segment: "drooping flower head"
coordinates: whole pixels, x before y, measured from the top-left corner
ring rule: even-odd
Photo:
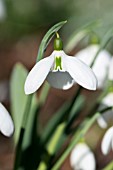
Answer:
[[[95,61],[93,67],[92,65],[92,69],[96,76],[98,81],[98,88],[103,88],[105,86],[105,82],[106,80],[109,67],[109,65],[111,61],[111,57],[110,53],[105,50],[102,50],[98,55]],[[99,49],[99,45],[95,44],[96,45],[91,45],[84,49],[78,52],[75,56],[76,57],[85,63],[89,66],[91,65],[92,61],[93,61],[96,54]]]
[[[14,130],[14,127],[13,122],[8,112],[2,104],[0,102],[0,130],[4,135],[9,137],[10,136],[11,136]]]
[[[112,57],[109,64],[108,75],[108,84],[107,88],[108,94],[102,99],[101,103],[100,108],[103,107],[113,107],[113,57]],[[109,110],[103,113],[97,120],[98,123],[101,128],[107,128],[108,124],[113,122],[113,110],[111,110],[113,109]]]
[[[73,169],[74,170],[94,170],[96,169],[96,165],[95,158],[93,153],[87,144],[83,143],[79,143],[79,145],[78,143],[72,151],[70,157],[70,162],[71,166]]]
[[[113,122],[113,110],[111,109],[107,111],[105,111],[102,115],[101,114],[97,120],[98,125],[102,128],[105,129],[103,128],[107,128],[107,127],[110,122]],[[108,93],[103,99],[101,103],[100,107],[113,107],[113,91],[112,93]]]
[[[112,127],[108,129],[104,136],[102,140],[101,147],[102,153],[105,155],[107,155],[112,148],[113,151],[113,125]]]
[[[57,38],[55,38],[54,45],[54,50],[50,56],[43,59],[36,63],[35,65],[29,73],[26,80],[25,85],[25,93],[28,94],[34,93],[36,90],[40,88],[44,81],[46,79],[51,86],[55,88],[66,90],[72,87],[75,81],[76,82],[80,85],[87,89],[92,90],[96,90],[97,82],[97,80],[93,72],[90,67],[89,67],[84,63],[78,59],[74,57],[66,55],[63,50],[63,45],[62,41],[58,35],[57,34]]]
[[[113,56],[109,65],[109,66],[108,79],[112,81],[113,81]]]

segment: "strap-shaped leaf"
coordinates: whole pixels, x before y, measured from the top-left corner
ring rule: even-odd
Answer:
[[[15,143],[17,143],[20,131],[23,115],[25,107],[27,101],[27,97],[24,92],[24,87],[23,89],[24,85],[25,79],[27,75],[27,70],[22,66],[23,65],[19,63],[17,64],[16,64],[12,72],[10,84],[10,88],[11,104],[11,109],[12,115],[14,122],[15,127],[15,131],[14,135]]]
[[[61,22],[60,22],[56,24],[52,27],[51,27],[47,33],[45,35],[41,42],[38,53],[37,58],[37,62],[43,58],[44,52],[52,38],[53,38],[54,34],[59,31],[59,29],[68,21],[63,21]]]
[[[17,143],[19,136],[22,123],[23,118],[23,114],[25,110],[25,105],[26,107],[27,101],[29,96],[26,96],[24,92],[24,85],[27,74],[27,70],[26,69],[22,64],[18,63],[17,63],[14,68],[12,72],[10,84],[10,88],[11,104],[11,109],[13,120],[14,120],[15,130],[14,136],[15,144]],[[32,106],[30,110],[32,113],[29,120],[27,124],[27,130],[25,136],[24,146],[27,146],[30,141],[28,136],[30,136],[32,127],[34,113],[36,108],[37,102],[35,96],[32,101]]]

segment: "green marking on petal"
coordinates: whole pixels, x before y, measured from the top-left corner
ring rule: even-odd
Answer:
[[[59,57],[55,57],[55,66],[54,70],[59,70],[57,69],[62,70],[62,61],[60,55]]]

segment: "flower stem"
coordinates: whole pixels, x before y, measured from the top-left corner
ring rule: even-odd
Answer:
[[[113,161],[112,161],[102,170],[113,170]]]
[[[27,125],[27,121],[29,116],[31,106],[32,96],[34,95],[29,95],[27,101],[25,111],[23,117],[23,119],[20,132],[19,138],[16,150],[16,155],[14,165],[14,170],[17,170],[20,164],[22,151],[22,145],[24,137],[26,125]]]
[[[67,148],[59,159],[56,163],[56,165],[55,163],[51,170],[58,170],[66,158],[74,147],[80,140],[85,134],[95,121],[100,114],[98,113],[96,113],[86,125],[83,129],[82,131],[81,129],[81,131],[78,135],[77,137],[76,132],[74,135],[71,142]]]

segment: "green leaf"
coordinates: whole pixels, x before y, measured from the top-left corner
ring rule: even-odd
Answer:
[[[51,169],[52,170],[56,170],[60,169],[60,167],[71,151],[80,140],[87,132],[91,126],[92,126],[95,121],[95,120],[101,115],[97,112],[92,118],[87,121],[81,131],[78,133],[75,132],[74,136],[73,136],[72,140],[69,145],[65,150],[63,154],[61,155],[57,161],[53,166]]]
[[[77,117],[80,112],[83,108],[85,103],[85,97],[83,95],[79,95],[74,104],[70,112],[70,113],[67,123],[66,127],[67,131],[69,127],[70,129],[70,127],[74,121]]]
[[[41,105],[43,105],[44,104],[49,92],[50,88],[50,86],[48,82],[45,82],[42,88],[41,93],[39,99],[40,106]]]
[[[66,140],[68,136],[69,133],[66,132],[69,132],[70,127],[74,121],[78,116],[80,112],[84,105],[85,100],[84,96],[80,95],[75,102],[73,106],[69,112],[68,115],[69,115],[68,118],[59,124],[56,129],[52,136],[52,137],[49,143],[48,142],[49,150],[47,149],[49,152],[49,153],[51,152],[54,156],[57,151],[58,153],[58,151]]]
[[[53,37],[55,33],[59,31],[59,29],[68,21],[63,21],[61,22],[60,22],[56,24],[52,27],[49,29],[49,30],[45,35],[41,42],[38,53],[37,58],[37,62],[41,60],[43,57],[45,50],[47,47],[49,43]]]
[[[12,72],[10,84],[10,88],[11,104],[11,109],[12,115],[14,122],[15,127],[14,140],[16,145],[17,143],[19,138],[21,126],[22,126],[23,116],[25,109],[27,101],[29,96],[25,95],[24,90],[24,86],[25,80],[27,76],[28,72],[26,68],[20,63],[17,63],[14,67],[13,71]],[[37,105],[36,97],[34,95],[32,102],[30,112],[32,112],[32,114],[30,114],[27,124],[26,130],[24,138],[24,148],[25,146],[26,148],[30,141],[30,134],[32,134],[31,129],[33,122],[34,115]]]
[[[46,142],[47,143],[49,139],[50,139],[53,134],[53,133],[56,129],[56,128],[58,125],[62,120],[67,112],[67,111],[69,108],[71,104],[69,103],[65,103],[61,108],[60,110],[56,112],[56,114],[52,117],[43,131],[41,138],[41,141],[45,143]]]
[[[35,132],[33,132],[33,130],[34,122],[36,123],[35,124],[37,123],[38,122],[34,120],[36,119],[36,114],[38,114],[37,110],[39,109],[39,106],[36,99],[36,98],[35,94],[32,99],[30,111],[28,118],[27,125],[26,126],[24,138],[23,142],[22,147],[23,150],[27,148],[31,143],[33,134],[34,133],[35,135],[37,134],[35,134],[36,130],[36,129],[34,131]],[[37,126],[35,125],[35,127]]]
[[[112,170],[113,168],[113,161],[112,161],[109,163],[108,164],[103,170]]]
[[[10,84],[10,88],[11,104],[11,109],[13,120],[14,120],[15,130],[14,136],[15,144],[17,143],[19,137],[21,125],[24,111],[27,100],[27,97],[24,92],[24,83],[27,75],[27,71],[23,66],[22,64],[18,63],[14,66],[14,68],[12,72]]]
[[[69,118],[69,114],[71,110],[76,104],[76,102],[77,98],[81,91],[81,87],[80,87],[77,92],[73,98],[71,102],[66,102],[57,112],[50,120],[45,128],[41,137],[41,139],[42,141],[47,143],[48,141],[51,137],[53,133],[56,129],[56,128],[58,125],[59,124],[68,119],[66,118]],[[72,110],[75,111],[75,110],[76,109]]]

